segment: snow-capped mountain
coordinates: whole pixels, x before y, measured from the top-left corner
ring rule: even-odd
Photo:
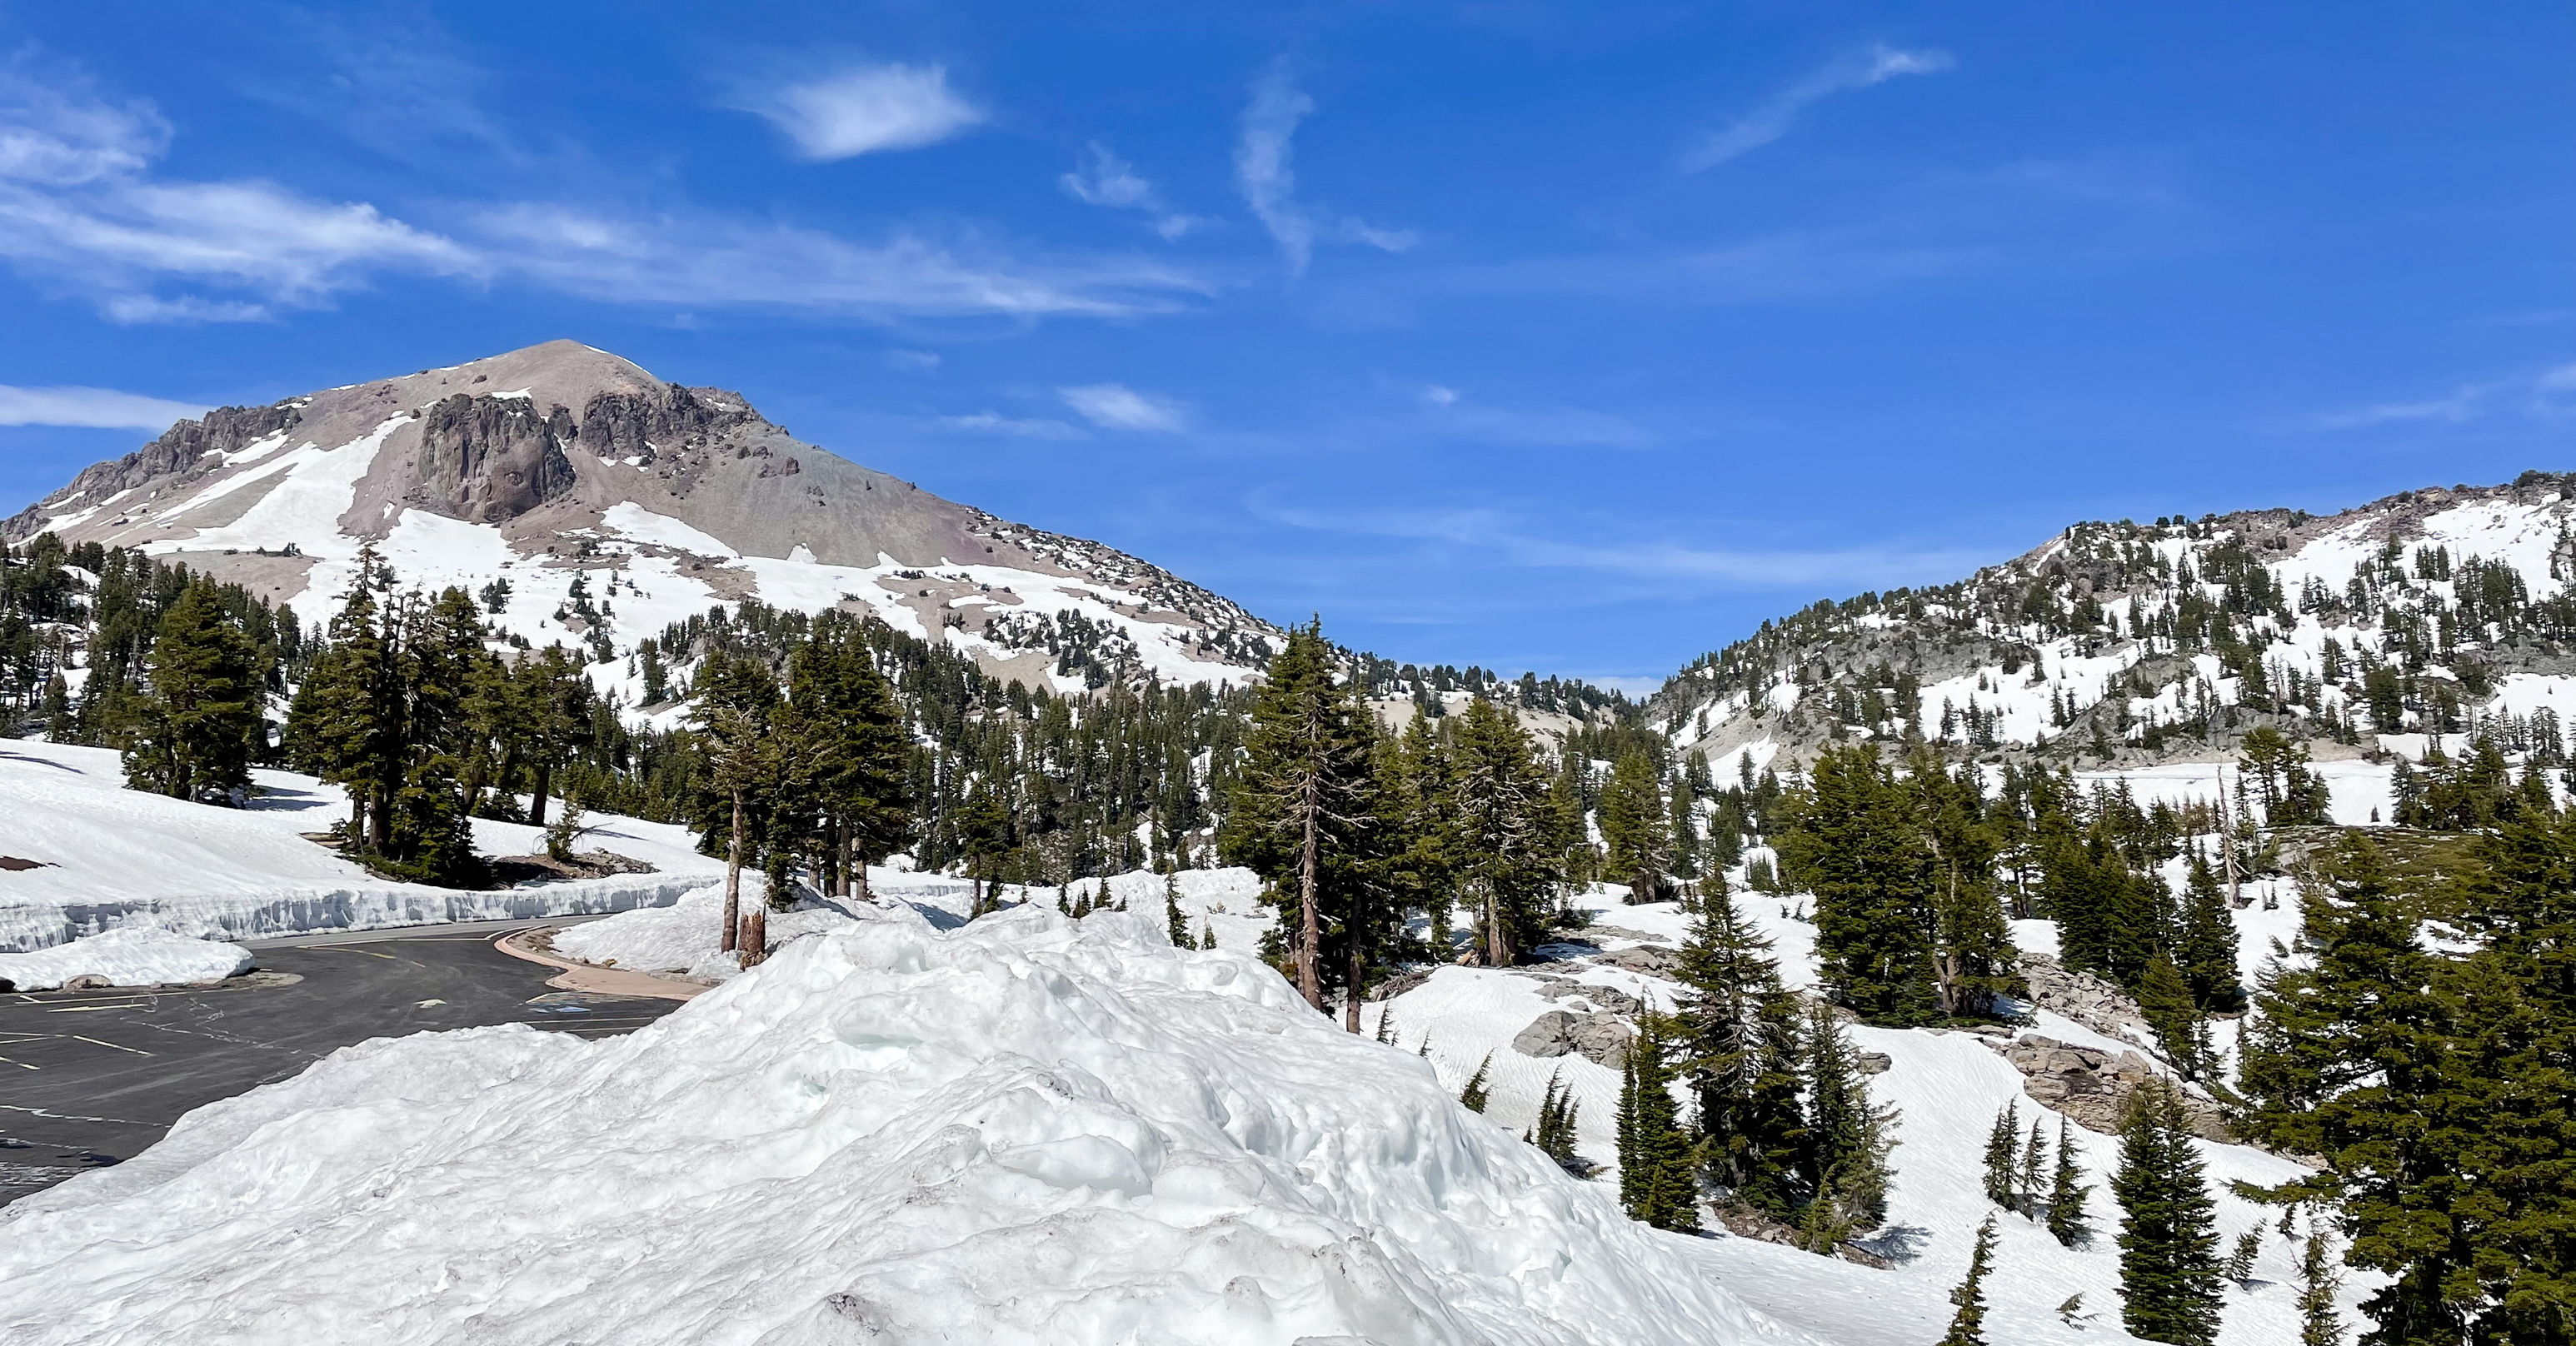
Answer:
[[[133,547],[248,586],[316,622],[350,583],[362,547],[372,547],[406,585],[461,585],[483,596],[501,628],[534,644],[577,643],[620,652],[715,603],[752,598],[786,609],[870,611],[901,630],[959,645],[994,675],[1069,690],[1110,677],[1235,683],[1256,673],[1279,633],[1235,604],[1113,548],[1008,522],[799,441],[728,391],[665,382],[623,358],[565,340],[454,366],[184,420],[138,452],[85,469],[73,482],[0,525],[11,542],[51,530],[68,542]]]
[[[1716,765],[1738,758],[1801,760],[1830,739],[1926,737],[1978,752],[2027,750],[2087,763],[2127,765],[2228,755],[2258,725],[2310,743],[2320,760],[2382,747],[2419,755],[2432,735],[2494,734],[2509,751],[2555,762],[2567,752],[2566,717],[2576,713],[2576,512],[2569,477],[2532,472],[2503,487],[2414,490],[2327,517],[2274,509],[2201,518],[2078,523],[2031,552],[1952,585],[1819,603],[1699,660],[1667,682],[1649,712],[1684,750],[1703,750]]]

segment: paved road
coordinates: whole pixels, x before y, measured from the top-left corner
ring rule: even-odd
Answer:
[[[290,1076],[340,1047],[377,1037],[512,1022],[589,1036],[626,1033],[678,1007],[677,1001],[555,992],[544,984],[554,970],[504,955],[490,945],[499,935],[537,925],[566,925],[576,917],[323,935],[251,943],[263,974],[291,974],[300,980],[258,976],[213,989],[154,992],[49,992],[0,994],[0,1204],[148,1148],[187,1110]]]

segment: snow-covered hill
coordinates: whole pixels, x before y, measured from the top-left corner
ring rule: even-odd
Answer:
[[[405,583],[486,592],[497,625],[537,645],[586,643],[603,660],[718,602],[754,597],[782,609],[871,611],[902,631],[958,645],[996,675],[1068,691],[1110,677],[1182,683],[1244,681],[1265,662],[1278,632],[1233,603],[1112,548],[1003,521],[797,440],[728,391],[666,383],[626,360],[567,340],[458,365],[185,420],[135,454],[97,465],[0,526],[13,543],[50,530],[69,542],[133,547],[248,586],[312,623],[325,617],[354,574],[360,547],[372,547]]]
[[[143,1156],[26,1199],[0,1213],[0,1320],[27,1346],[80,1342],[634,1343],[638,1346],[882,1342],[1261,1344],[1801,1343],[1819,1340],[1750,1310],[1689,1244],[1624,1219],[1607,1189],[1575,1181],[1515,1136],[1460,1108],[1417,1055],[1342,1033],[1242,952],[1175,952],[1143,913],[1072,920],[1029,906],[940,934],[905,907],[831,938],[796,941],[771,962],[629,1037],[586,1042],[512,1026],[380,1041],[342,1051],[289,1081],[198,1110]]]
[[[232,939],[318,930],[609,911],[669,903],[723,868],[698,853],[686,828],[603,814],[589,815],[579,849],[606,849],[653,866],[657,872],[559,881],[486,891],[443,889],[382,879],[303,836],[347,817],[347,801],[341,789],[289,771],[254,771],[259,792],[245,809],[211,807],[126,788],[119,754],[111,750],[0,740],[0,852],[36,867],[0,870],[0,953],[39,949],[112,928],[156,927],[190,935]],[[489,855],[524,855],[543,850],[542,828],[472,819],[477,850]]]
[[[1692,664],[1655,696],[1649,711],[1684,750],[1699,749],[1721,766],[1750,750],[1758,767],[1780,750],[1801,762],[1831,738],[1926,736],[1975,753],[2031,748],[2092,765],[2220,758],[2261,724],[2312,742],[2318,758],[2348,757],[2379,744],[2417,756],[2431,733],[2493,732],[2511,752],[2563,760],[2576,682],[2576,497],[2568,478],[2530,472],[2509,486],[2412,491],[2324,518],[2277,509],[2190,520],[2078,524],[2032,552],[1951,585],[1820,603]]]

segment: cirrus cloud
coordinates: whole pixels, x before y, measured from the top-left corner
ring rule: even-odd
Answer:
[[[97,428],[126,428],[160,431],[180,420],[203,418],[209,407],[116,390],[83,386],[23,387],[0,385],[0,426],[31,425]]]
[[[1068,407],[1094,424],[1110,429],[1168,433],[1182,430],[1186,422],[1186,413],[1179,404],[1114,383],[1063,387],[1057,391]]]

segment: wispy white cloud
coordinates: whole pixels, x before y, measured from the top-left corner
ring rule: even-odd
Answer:
[[[1294,86],[1284,59],[1274,64],[1254,84],[1243,117],[1235,158],[1237,186],[1249,207],[1278,244],[1292,274],[1301,274],[1309,265],[1314,247],[1319,240],[1365,244],[1389,252],[1406,252],[1420,241],[1413,230],[1374,226],[1354,217],[1333,217],[1321,222],[1296,198],[1291,145],[1299,123],[1316,109],[1313,100]]]
[[[2311,428],[2330,430],[2360,429],[2395,424],[2464,424],[2500,415],[2520,415],[2553,421],[2576,413],[2569,394],[2576,394],[2576,363],[2513,376],[2458,385],[2446,395],[2410,401],[2385,402],[2311,416],[2306,421]]]
[[[899,348],[885,351],[882,358],[889,368],[906,372],[926,373],[937,369],[942,362],[942,357],[936,352],[915,349]]]
[[[563,207],[523,205],[493,211],[480,224],[509,269],[568,292],[614,301],[762,308],[820,313],[950,316],[993,314],[1027,317],[1126,314],[1172,308],[1179,296],[1206,292],[1202,281],[1173,267],[1141,259],[1093,258],[1058,264],[1021,262],[979,247],[972,238],[951,245],[903,233],[879,242],[857,242],[823,232],[716,215],[603,216]]]
[[[1169,400],[1139,392],[1117,383],[1063,387],[1057,391],[1068,407],[1094,424],[1110,429],[1175,433],[1185,427],[1186,413],[1180,405]]]
[[[1780,139],[1806,107],[1832,94],[1871,87],[1900,76],[1938,73],[1955,67],[1953,56],[1941,50],[1910,51],[1874,44],[1868,51],[1834,60],[1704,139],[1681,158],[1681,169],[1697,173]]]
[[[767,119],[792,141],[803,158],[828,161],[874,152],[919,148],[945,140],[986,120],[984,113],[949,88],[945,66],[892,63],[850,66],[811,80],[788,83],[746,81],[735,88],[732,105]]]
[[[0,425],[25,425],[162,430],[183,419],[202,418],[210,408],[197,405],[116,390],[79,386],[24,387],[0,385]]]
[[[1154,231],[1168,241],[1176,240],[1207,220],[1169,209],[1151,183],[1136,172],[1133,165],[1097,142],[1091,142],[1074,171],[1061,175],[1059,182],[1068,193],[1087,204],[1112,209],[1133,209],[1149,214]]]
[[[1883,587],[1946,581],[1974,572],[1983,554],[1963,549],[1854,548],[1850,549],[1725,549],[1644,540],[1614,545],[1541,536],[1509,511],[1485,508],[1316,509],[1278,506],[1255,501],[1252,510],[1267,520],[1313,530],[1409,540],[1475,552],[1491,563],[1531,569],[1614,574],[1643,581],[1706,589],[1749,590]]]
[[[39,78],[24,53],[0,68],[0,254],[40,284],[86,292],[113,318],[128,321],[255,319],[278,305],[312,305],[382,269],[453,275],[477,274],[483,269],[470,251],[447,238],[387,216],[368,203],[321,201],[257,180],[175,181],[153,177],[149,170],[167,149],[170,128],[147,103],[114,104],[93,95],[76,75]],[[165,278],[229,288],[246,294],[221,300],[157,297],[152,286]]]
[[[995,434],[1023,438],[1053,440],[1087,439],[1086,432],[1064,421],[1048,418],[1014,418],[987,411],[973,414],[938,417],[938,424],[944,428],[975,433]]]

